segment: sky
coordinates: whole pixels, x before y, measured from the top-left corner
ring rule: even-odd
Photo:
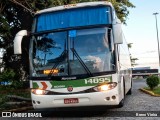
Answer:
[[[123,25],[123,31],[125,35],[125,37],[128,43],[133,43],[131,48],[130,51],[133,58],[137,58],[140,59],[135,62],[139,65],[135,66],[136,67],[144,67],[159,68],[158,49],[157,39],[156,24],[156,20],[154,15],[153,14],[153,13],[158,12],[157,19],[159,34],[159,38],[160,36],[160,0],[130,0],[130,2],[134,4],[137,7],[129,9],[130,14],[129,15],[126,22],[127,24],[128,25]]]

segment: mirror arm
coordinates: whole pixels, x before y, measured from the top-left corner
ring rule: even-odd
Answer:
[[[22,50],[21,45],[23,37],[28,35],[28,34],[27,30],[23,30],[19,31],[16,35],[14,39],[14,54],[22,54]]]

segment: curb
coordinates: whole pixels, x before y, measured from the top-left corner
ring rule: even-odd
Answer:
[[[33,110],[33,106],[28,106],[30,107],[24,107],[15,109],[7,110],[3,110],[3,112],[20,112],[28,110]]]
[[[138,90],[141,90],[143,92],[155,97],[160,97],[160,95],[158,94],[156,94],[151,91],[141,88]]]

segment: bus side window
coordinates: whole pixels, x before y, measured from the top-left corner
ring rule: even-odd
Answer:
[[[114,8],[113,10],[113,15],[112,13],[113,17],[113,20],[117,18],[116,13]]]

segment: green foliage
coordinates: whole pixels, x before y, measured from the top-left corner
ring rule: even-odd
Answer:
[[[159,83],[159,77],[154,75],[150,75],[152,76],[149,76],[146,80],[147,85],[149,86],[152,91],[155,87],[157,87]]]
[[[13,81],[11,87],[15,89],[23,88],[23,82],[21,81],[22,82],[17,81]]]
[[[126,24],[126,20],[129,14],[129,12],[128,8],[134,8],[135,6],[128,0],[107,0],[112,3],[116,11],[118,18],[121,18],[119,19],[123,22],[122,23]]]
[[[29,81],[13,81],[11,87],[11,88],[16,89],[25,89],[29,88]]]
[[[16,78],[16,74],[13,69],[7,69],[3,71],[0,75],[0,81],[3,85],[1,85],[0,86],[0,90],[6,90],[11,89],[9,90],[14,89],[24,89],[29,88],[29,81],[21,81],[14,78]],[[10,83],[9,86],[7,83]],[[7,84],[8,85],[5,85],[3,84]]]
[[[160,95],[160,86],[157,87],[152,90],[148,87],[144,87],[145,90],[151,91],[155,94]]]
[[[30,90],[28,89],[25,90],[23,89],[9,90],[11,89],[5,90],[5,92],[0,89],[0,111],[8,110],[13,109],[19,108],[22,107],[21,103],[20,105],[10,105],[5,103],[8,102],[13,102],[18,101],[13,98],[6,97],[9,95],[14,95],[26,98],[31,98]],[[32,106],[31,105],[31,103],[29,102],[25,103],[27,104],[23,104],[23,106]]]
[[[0,76],[0,81],[8,81],[6,82],[11,81],[14,79],[15,73],[12,69],[7,69],[3,71]]]
[[[133,67],[137,65],[136,61],[140,59],[136,58],[133,58],[132,56],[130,56],[131,62],[131,66],[133,66]]]
[[[129,49],[132,48],[132,44],[134,43],[129,43],[127,44]]]

